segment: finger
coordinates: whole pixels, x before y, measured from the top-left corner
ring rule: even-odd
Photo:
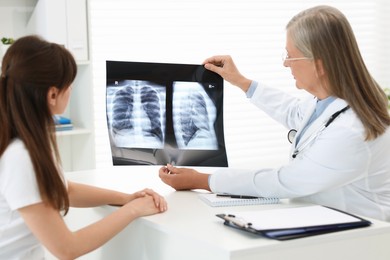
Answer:
[[[214,61],[214,56],[209,58],[208,58],[204,60],[202,64],[205,65],[203,64],[213,63]]]
[[[160,211],[163,212],[167,210],[167,203],[163,197],[161,197],[160,206]]]
[[[158,196],[153,196],[154,203],[156,208],[160,208],[160,197]]]
[[[160,196],[156,196],[155,198],[154,196],[155,206],[155,207],[159,209],[161,211],[162,211],[164,207],[163,202],[164,204],[162,197]]]
[[[152,189],[148,188],[145,188],[143,191],[148,195],[152,196],[157,193]]]
[[[135,193],[135,197],[138,198],[143,197],[147,194],[143,191],[139,191]]]
[[[160,209],[161,211],[165,210],[163,209],[166,208],[166,204],[165,199],[161,196],[157,194],[156,195],[154,198],[156,207]]]
[[[176,173],[177,169],[177,168],[170,164],[167,164],[166,168],[167,170],[167,174],[172,174]]]
[[[168,170],[167,169],[159,171],[159,175],[160,179],[164,180],[168,175],[169,177]]]
[[[160,206],[161,200],[161,196],[153,190],[151,189],[145,189],[145,191],[148,195],[152,196],[153,199],[156,207],[159,208]]]
[[[221,55],[216,55],[218,56],[213,56],[209,58],[206,59],[203,63],[203,64],[207,64],[209,63],[214,64],[218,66],[222,66],[224,64],[225,56]]]
[[[169,171],[164,165],[164,169],[160,169],[159,173],[159,177],[162,179],[166,176],[167,176]]]
[[[167,173],[168,171],[167,166],[164,166],[160,168],[159,171],[160,175],[162,173]]]
[[[221,75],[222,71],[223,71],[223,67],[221,66],[217,66],[211,63],[208,63],[204,65],[205,68],[220,75]]]

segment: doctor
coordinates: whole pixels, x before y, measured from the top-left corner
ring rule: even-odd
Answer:
[[[206,59],[204,63],[206,68],[219,74],[227,81],[243,90],[251,101],[270,116],[291,130],[288,135],[292,145],[289,163],[276,169],[221,169],[210,175],[186,168],[178,168],[168,165],[159,169],[159,176],[163,181],[177,190],[200,189],[210,190],[215,193],[226,193],[267,197],[292,198],[332,207],[352,213],[383,220],[390,221],[390,119],[387,108],[388,101],[383,91],[367,70],[359,50],[351,27],[345,16],[337,9],[327,6],[319,6],[302,11],[287,24],[286,51],[284,58],[284,66],[289,67],[296,82],[296,86],[309,92],[313,97],[303,101],[245,77],[239,72],[230,56],[216,56]]]

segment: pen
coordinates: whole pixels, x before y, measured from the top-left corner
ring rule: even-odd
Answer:
[[[171,171],[169,170],[168,169],[168,165],[164,167],[168,170],[167,175],[168,174],[171,174]]]
[[[228,197],[232,198],[245,199],[258,199],[259,197],[254,196],[240,195],[224,194],[218,194],[215,196],[220,197]]]
[[[171,162],[170,165],[173,166],[174,166],[174,162]],[[169,169],[167,174],[171,174],[171,169],[170,171]],[[168,163],[166,167],[168,170]]]

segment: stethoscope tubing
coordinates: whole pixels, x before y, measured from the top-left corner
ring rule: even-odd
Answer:
[[[297,155],[301,152],[311,143],[332,123],[340,114],[344,112],[350,108],[348,104],[347,106],[331,115],[330,117],[318,130],[302,143],[299,143],[295,149],[292,155],[292,158],[296,158]],[[289,142],[292,143],[296,135],[297,131],[298,130],[293,129],[289,130],[288,135],[287,137]]]

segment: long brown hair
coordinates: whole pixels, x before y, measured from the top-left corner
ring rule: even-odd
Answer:
[[[365,127],[366,136],[366,140],[372,140],[382,134],[390,124],[390,117],[388,111],[388,100],[383,90],[370,74],[364,62],[360,52],[352,29],[347,19],[338,9],[328,6],[317,6],[301,12],[291,19],[286,28],[296,47],[302,52],[304,56],[316,60],[320,60],[326,73],[326,85],[330,94],[345,100],[355,112]]]
[[[60,45],[48,42],[36,36],[26,36],[17,40],[10,46],[3,59],[1,70],[0,97],[0,157],[14,138],[19,138],[23,142],[29,153],[34,169],[40,193],[43,200],[58,210],[64,210],[66,215],[69,208],[69,200],[66,187],[63,179],[59,154],[56,141],[54,122],[48,103],[47,96],[50,87],[56,86],[61,93],[68,88],[74,80],[77,72],[77,67],[74,59],[70,52]]]

